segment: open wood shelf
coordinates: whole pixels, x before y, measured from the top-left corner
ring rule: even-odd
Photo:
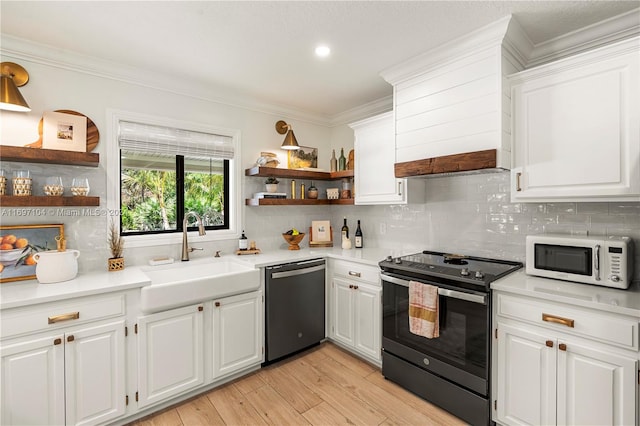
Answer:
[[[0,205],[3,207],[57,207],[78,206],[91,207],[100,205],[100,198],[91,196],[18,196],[2,195],[0,198]]]
[[[99,154],[90,152],[77,152],[34,148],[7,146],[0,146],[0,161],[7,161],[56,164],[65,165],[73,165],[95,167],[99,167]]]
[[[354,199],[338,199],[336,200],[322,199],[269,199],[261,198],[263,199],[246,199],[246,206],[289,206],[320,205],[354,205]]]
[[[245,170],[245,176],[256,177],[271,177],[295,179],[318,180],[337,180],[343,178],[354,177],[354,170],[349,170],[333,172],[325,172],[302,170],[267,167],[260,167],[256,166]]]

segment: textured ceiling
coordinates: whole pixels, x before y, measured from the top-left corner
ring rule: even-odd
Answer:
[[[296,109],[328,118],[390,95],[391,87],[378,75],[382,70],[510,14],[514,15],[534,44],[542,42],[640,6],[638,1],[347,1],[340,2],[308,1],[287,2],[281,1],[158,1],[96,1],[74,2],[1,0],[0,5],[2,33],[69,51],[185,79],[263,102]],[[313,55],[313,48],[320,42],[331,45],[332,55],[320,60]]]

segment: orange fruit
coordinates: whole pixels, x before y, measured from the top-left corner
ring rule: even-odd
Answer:
[[[0,264],[0,272],[1,274],[4,269],[4,265],[2,264]]]
[[[17,238],[15,235],[9,234],[10,235],[3,236],[2,239],[1,243],[4,244],[13,244],[16,242]]]
[[[33,257],[33,255],[30,255],[25,259],[24,264],[27,265],[35,265],[36,263]]]
[[[28,244],[28,240],[25,238],[18,238],[15,242],[14,247],[17,248],[23,248],[27,246]]]
[[[14,249],[13,245],[11,244],[6,243],[2,243],[1,245],[0,243],[0,250],[10,250]]]

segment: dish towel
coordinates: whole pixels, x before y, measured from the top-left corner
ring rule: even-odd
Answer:
[[[438,287],[413,281],[410,281],[409,290],[409,318],[410,332],[414,334],[428,338],[435,338],[439,337],[438,303]]]

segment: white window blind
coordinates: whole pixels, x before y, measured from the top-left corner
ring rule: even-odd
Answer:
[[[198,159],[207,159],[211,158],[224,159],[232,159],[234,155],[233,139],[231,137],[207,133],[125,121],[119,121],[119,127],[118,138],[120,149],[127,152],[151,154],[161,156],[170,156],[181,155],[187,158]]]

